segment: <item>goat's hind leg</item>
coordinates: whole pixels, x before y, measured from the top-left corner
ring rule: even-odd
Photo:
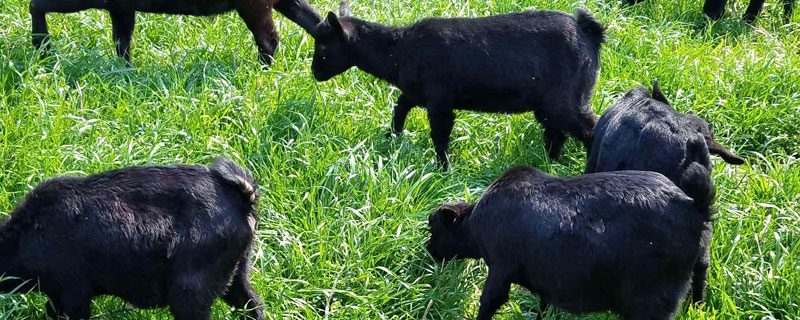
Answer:
[[[698,303],[703,302],[705,295],[705,291],[709,265],[710,265],[710,246],[711,236],[713,232],[713,227],[711,222],[705,222],[707,230],[703,230],[698,254],[692,272],[692,303]]]
[[[205,275],[201,273],[184,272],[176,275],[170,287],[168,297],[168,302],[170,310],[175,320],[211,320],[211,307],[216,297],[213,294],[209,285],[204,281]]]
[[[80,11],[92,8],[102,8],[102,3],[97,3],[99,0],[32,0],[29,5],[29,9],[32,23],[32,44],[37,50],[42,48],[43,44],[45,51],[49,50],[49,41],[48,27],[46,19],[46,14],[51,12],[68,13]]]
[[[622,310],[617,310],[623,320],[671,320],[684,299],[689,279],[671,283],[667,282],[657,283],[643,283],[638,289],[648,288],[644,290],[636,290],[631,293],[633,297],[622,302],[621,305]]]
[[[642,303],[636,306],[631,306],[631,308],[621,313],[621,318],[624,320],[668,320],[672,319],[673,312],[664,310],[661,306],[655,306],[651,304],[646,303]]]
[[[263,306],[260,297],[252,287],[250,281],[250,262],[248,258],[250,256],[249,253],[240,261],[231,283],[223,299],[227,304],[235,308],[247,311],[247,315],[242,319],[255,320],[264,320],[264,315]]]

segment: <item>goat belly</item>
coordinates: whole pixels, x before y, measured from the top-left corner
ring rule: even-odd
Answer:
[[[520,95],[516,92],[505,89],[497,88],[479,89],[466,90],[463,92],[470,92],[464,94],[455,101],[455,109],[462,110],[467,110],[491,113],[507,113],[512,114],[532,111],[532,108],[518,98]]]

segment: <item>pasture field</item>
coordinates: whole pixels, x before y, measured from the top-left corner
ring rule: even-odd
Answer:
[[[359,70],[351,70],[325,83],[315,83],[310,70],[314,39],[276,12],[282,42],[269,69],[261,67],[250,32],[235,13],[206,18],[138,14],[132,49],[133,69],[114,56],[109,14],[99,11],[48,15],[55,54],[39,60],[30,43],[30,19],[27,0],[0,1],[0,218],[11,213],[19,200],[41,180],[61,174],[83,175],[131,165],[189,163],[209,163],[214,156],[225,155],[251,169],[261,184],[260,220],[252,281],[265,302],[269,319],[467,319],[475,317],[487,267],[479,260],[439,265],[425,251],[427,215],[443,201],[476,200],[492,180],[512,165],[528,164],[562,176],[582,173],[586,154],[580,145],[571,139],[560,161],[547,160],[539,127],[532,114],[512,115],[458,112],[451,150],[452,171],[443,174],[437,168],[425,112],[417,108],[410,113],[405,136],[387,140],[392,107],[400,91]],[[482,16],[530,9],[571,10],[583,5],[608,27],[593,107],[599,114],[633,86],[658,80],[673,105],[682,112],[692,111],[715,125],[717,140],[749,160],[744,166],[731,166],[714,157],[718,200],[706,305],[682,307],[677,319],[800,319],[800,12],[784,23],[778,0],[770,0],[754,27],[740,21],[746,1],[732,3],[721,21],[709,22],[702,13],[700,0],[650,0],[634,6],[623,6],[620,0],[496,0],[476,1],[418,0],[352,1],[353,16],[391,24],[404,24],[432,16]],[[32,292],[24,295],[0,295],[0,319],[42,319],[47,298]],[[116,298],[96,298],[92,313],[108,319],[170,319],[167,310],[124,310],[127,304]],[[538,298],[513,285],[510,302],[501,309],[497,319],[534,319]],[[546,312],[546,319],[615,319],[607,314],[576,316],[554,310]],[[232,319],[236,314],[220,301],[214,308],[214,319]],[[336,0],[311,0],[322,13],[339,8]]]

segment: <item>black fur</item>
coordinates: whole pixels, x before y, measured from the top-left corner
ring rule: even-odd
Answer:
[[[123,57],[130,63],[130,45],[134,28],[136,11],[142,12],[201,16],[214,15],[236,10],[242,18],[254,36],[262,61],[269,64],[279,41],[272,18],[273,7],[309,32],[313,31],[316,26],[322,19],[318,12],[304,0],[32,0],[30,4],[30,12],[32,20],[33,46],[38,49],[47,42],[48,30],[45,14],[52,12],[68,13],[92,9],[104,9],[110,13],[117,54]]]
[[[483,258],[490,270],[482,293],[478,319],[490,319],[507,300],[511,282],[519,284],[555,306],[573,313],[612,311],[627,319],[671,319],[688,288],[692,268],[698,252],[705,223],[711,219],[710,211],[698,209],[695,203],[668,179],[659,173],[639,171],[624,171],[559,178],[530,167],[517,167],[511,169],[495,181],[475,204],[445,204],[429,217],[431,237],[428,248],[435,259]]]
[[[0,282],[2,292],[9,292],[27,281],[22,287],[22,291],[37,288],[49,297],[53,307],[47,311],[51,318],[89,319],[92,298],[99,295],[115,295],[140,308],[169,307],[176,320],[210,319],[211,305],[219,295],[231,306],[248,310],[247,318],[264,320],[262,302],[249,283],[250,255],[257,221],[255,184],[249,172],[227,159],[218,159],[212,166],[191,165],[133,167],[82,177],[57,177],[43,182],[28,194],[0,229],[0,276],[20,278]]]
[[[595,129],[595,142],[587,159],[586,173],[620,170],[639,170],[659,172],[667,177],[695,201],[699,209],[712,212],[715,194],[715,189],[711,181],[712,165],[709,152],[720,155],[727,163],[740,164],[745,161],[723,147],[714,140],[712,127],[698,116],[682,114],[673,109],[666,97],[660,90],[658,83],[654,83],[652,98],[645,88],[640,86],[625,94],[621,100],[609,107],[600,119]],[[702,238],[702,246],[694,272],[693,289],[693,301],[698,302],[703,301],[710,254],[708,246],[712,233],[712,224],[708,222]]]
[[[415,106],[426,107],[431,128],[431,135],[439,161],[446,171],[448,165],[447,154],[449,139],[455,117],[453,109],[509,113],[533,112],[544,128],[547,147],[551,158],[557,158],[568,135],[581,140],[588,150],[592,141],[591,136],[597,117],[588,106],[596,80],[600,47],[604,39],[602,25],[583,9],[577,9],[575,18],[561,12],[545,11],[530,11],[479,18],[426,19],[406,27],[390,27],[345,16],[340,18],[331,12],[315,31],[315,50],[312,68],[316,80],[324,81],[354,66],[400,88],[402,92],[394,109],[393,131],[401,134],[409,110]]]

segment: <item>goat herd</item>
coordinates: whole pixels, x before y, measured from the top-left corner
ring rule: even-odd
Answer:
[[[584,175],[560,178],[530,167],[514,167],[495,180],[476,203],[443,203],[428,219],[431,235],[427,250],[437,260],[482,258],[490,269],[481,298],[478,319],[490,319],[507,300],[511,283],[517,283],[539,296],[543,307],[551,305],[573,313],[611,311],[626,319],[671,319],[689,290],[694,302],[702,302],[707,274],[715,195],[710,154],[719,155],[726,163],[741,164],[745,161],[715,141],[711,125],[698,117],[676,112],[655,82],[651,92],[642,87],[633,88],[599,118],[588,108],[599,68],[599,52],[604,40],[604,27],[585,10],[577,9],[574,16],[554,11],[529,11],[482,18],[427,19],[406,27],[391,27],[350,17],[348,5],[343,1],[339,16],[331,12],[324,18],[304,0],[178,0],[132,1],[110,0],[33,0],[30,6],[35,46],[47,45],[45,13],[100,8],[110,11],[118,54],[129,60],[135,11],[198,15],[211,15],[236,9],[253,33],[262,57],[268,64],[278,42],[270,14],[273,6],[316,38],[312,74],[321,82],[355,66],[403,90],[394,109],[392,131],[401,134],[408,111],[415,106],[426,108],[438,162],[447,171],[449,137],[454,121],[454,109],[511,113],[532,112],[543,127],[548,156],[558,159],[568,135],[581,141],[589,153]],[[193,165],[131,167],[82,177],[56,177],[39,184],[21,202],[0,229],[0,293],[39,290],[49,296],[48,315],[53,318],[89,319],[91,299],[99,295],[115,295],[140,308],[168,307],[176,319],[210,319],[211,305],[219,297],[251,319],[265,319],[263,306],[249,279],[251,250],[258,221],[256,184],[249,171],[222,157],[209,166]]]

